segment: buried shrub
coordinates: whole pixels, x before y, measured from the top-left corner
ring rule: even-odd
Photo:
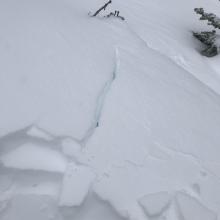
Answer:
[[[114,17],[120,18],[121,20],[125,20],[125,18],[119,15],[121,13],[118,11],[113,12],[115,13],[111,12],[107,15],[106,16],[104,16],[108,18],[113,16]]]
[[[110,13],[104,16],[105,18],[114,17],[118,18],[122,20],[125,20],[125,18],[119,15],[120,13],[120,11],[115,10],[114,12],[110,12]],[[105,11],[108,6],[112,3],[112,0],[110,0],[101,7],[92,15],[90,16],[95,17],[102,11]]]

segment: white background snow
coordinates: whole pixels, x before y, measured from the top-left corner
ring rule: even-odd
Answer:
[[[187,0],[183,1],[167,0],[116,0],[103,12],[97,17],[91,17],[87,14],[95,11],[106,2],[98,0],[0,0],[0,189],[0,220],[166,220],[220,220],[220,67],[219,56],[209,59],[200,55],[201,44],[192,37],[192,31],[207,30],[207,24],[200,22],[192,10],[196,7],[203,7],[210,12],[219,13],[220,3],[216,0]],[[103,16],[114,10],[119,10],[125,21],[115,18],[104,19]]]

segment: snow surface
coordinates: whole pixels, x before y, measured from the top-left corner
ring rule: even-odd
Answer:
[[[220,220],[220,96],[220,71],[219,56],[209,59],[200,55],[201,44],[192,37],[192,31],[206,30],[206,24],[199,21],[193,11],[193,7],[204,7],[208,11],[218,13],[219,2],[215,0],[197,0],[175,1],[116,0],[103,12],[97,17],[88,16],[106,2],[99,0],[88,1],[55,0],[0,0],[0,98],[1,102],[0,119],[0,220],[74,220],[143,220],[147,219],[192,220]],[[108,12],[119,10],[125,21],[115,18],[103,18]]]

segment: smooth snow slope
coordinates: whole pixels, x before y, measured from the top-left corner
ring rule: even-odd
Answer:
[[[89,1],[57,0],[0,0],[0,97],[1,101],[0,122],[0,220],[7,220],[75,220],[124,220],[158,220],[162,219],[177,220],[220,220],[220,134],[220,71],[219,56],[209,59],[202,57],[198,51],[201,45],[191,37],[191,31],[206,28],[193,13],[193,8],[203,6],[214,13],[219,5],[215,0],[188,0],[180,3],[175,1],[115,0],[105,13],[118,9],[126,19],[124,22],[115,18],[106,19],[101,17],[93,18],[88,16],[88,11],[94,11],[104,3],[100,0]]]

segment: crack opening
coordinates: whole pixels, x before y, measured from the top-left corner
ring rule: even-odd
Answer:
[[[120,63],[119,54],[118,48],[116,46],[115,53],[115,63],[114,68],[111,75],[110,79],[106,82],[104,86],[101,90],[97,98],[97,99],[94,116],[93,120],[89,128],[82,139],[80,141],[81,146],[84,148],[85,148],[87,143],[91,137],[92,137],[95,132],[95,131],[100,125],[100,119],[102,114],[106,99],[107,95],[111,89],[113,83],[116,78]]]

